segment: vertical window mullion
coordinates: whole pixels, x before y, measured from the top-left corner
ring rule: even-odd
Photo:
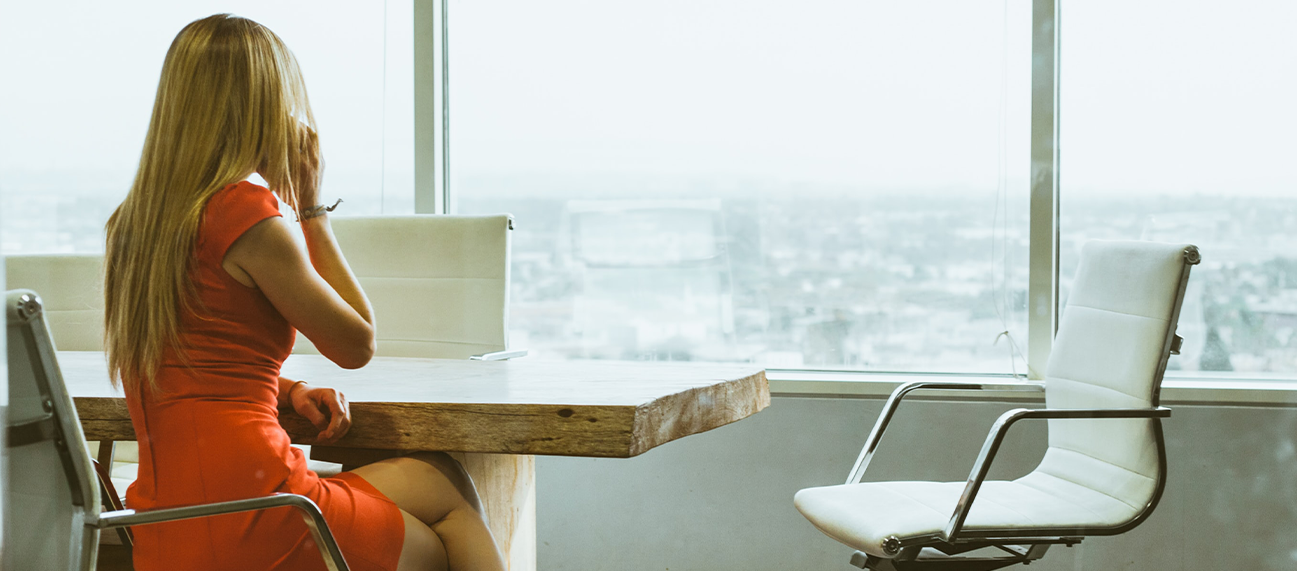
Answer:
[[[1059,105],[1059,0],[1033,0],[1032,17],[1031,128],[1030,150],[1031,156],[1029,283],[1028,302],[1028,368],[1030,378],[1042,378],[1058,322],[1058,275],[1059,149],[1058,145]]]
[[[439,42],[440,49],[438,60],[440,66],[440,77],[439,91],[441,95],[440,108],[442,122],[438,131],[441,138],[441,177],[440,175],[442,206],[440,212],[444,214],[451,214],[455,212],[455,204],[452,198],[450,178],[450,74],[448,8],[450,0],[439,0],[440,6],[440,20],[438,28],[440,33]]]
[[[448,112],[446,92],[447,83],[446,0],[414,0],[413,12],[414,40],[413,44],[415,127],[415,213],[448,213]]]

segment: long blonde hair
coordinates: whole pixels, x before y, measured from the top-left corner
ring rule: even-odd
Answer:
[[[208,200],[221,189],[258,172],[282,201],[297,210],[296,173],[302,138],[302,123],[315,126],[301,74],[294,55],[272,31],[253,21],[222,13],[192,22],[179,32],[166,54],[138,169],[129,193],[106,224],[105,339],[109,369],[114,385],[123,384],[129,392],[144,386],[157,389],[156,374],[168,350],[184,360],[180,328],[183,316],[199,310],[190,274],[198,230]]]

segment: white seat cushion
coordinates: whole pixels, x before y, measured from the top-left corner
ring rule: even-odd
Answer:
[[[882,482],[831,486],[805,489],[796,494],[794,502],[798,510],[821,531],[844,544],[878,557],[892,557],[883,551],[882,544],[889,536],[903,538],[939,534],[948,523],[965,486],[965,482]],[[1109,527],[1130,521],[1142,510],[1089,488],[1039,472],[1014,481],[987,481],[980,490],[963,530],[1013,529],[1053,527]]]

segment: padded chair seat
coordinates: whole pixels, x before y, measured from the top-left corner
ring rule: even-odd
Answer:
[[[794,502],[798,510],[821,531],[844,544],[878,557],[894,557],[884,552],[882,544],[889,537],[906,538],[940,533],[948,523],[965,486],[965,482],[881,482],[830,486],[804,489],[796,494]],[[987,481],[979,491],[963,529],[972,530],[1064,527],[1109,527],[1129,522],[1142,510],[1089,488],[1043,473],[1035,472],[1015,481]]]

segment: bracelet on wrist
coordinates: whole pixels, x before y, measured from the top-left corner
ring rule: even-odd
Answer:
[[[343,200],[339,198],[332,206],[328,206],[321,204],[299,210],[297,214],[299,221],[304,221],[321,216],[327,213],[334,211]]]
[[[307,384],[306,381],[299,380],[294,382],[289,388],[286,393],[286,399],[291,406],[292,403],[292,391],[300,385],[304,385]]]

